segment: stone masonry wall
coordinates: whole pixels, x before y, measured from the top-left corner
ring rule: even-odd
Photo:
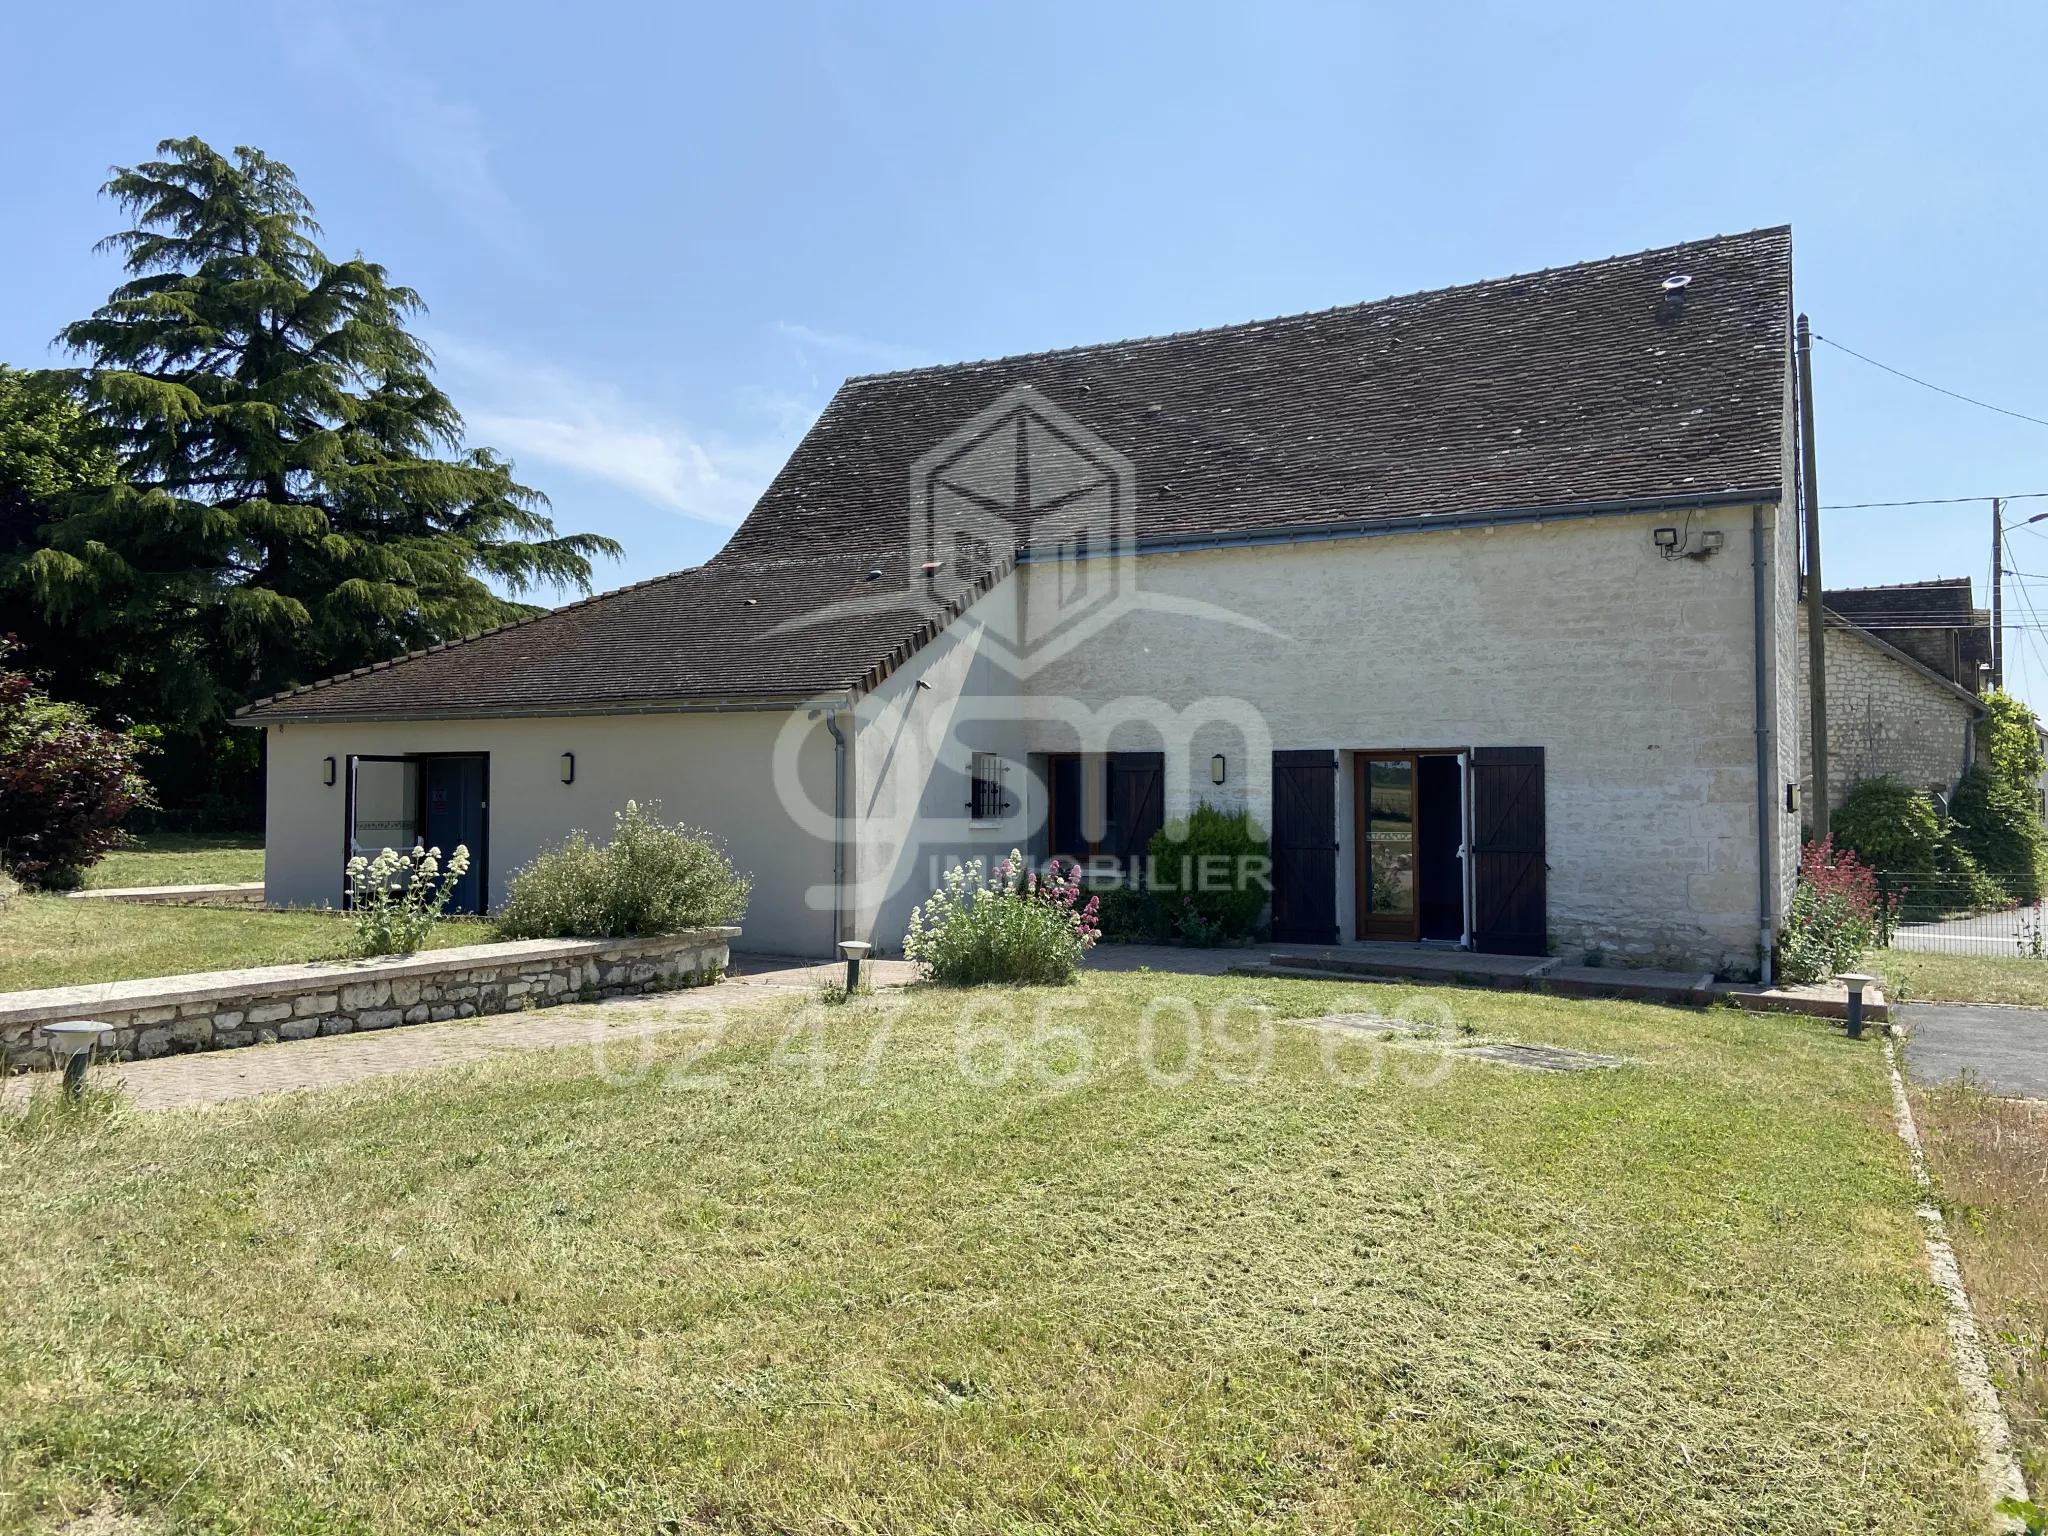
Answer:
[[[1949,792],[1965,769],[1968,732],[1976,710],[1948,688],[1890,654],[1855,631],[1830,625],[1826,631],[1830,803],[1838,806],[1849,791],[1865,780],[1885,774],[1913,788]],[[1806,646],[1799,647],[1800,746],[1799,771],[1803,803],[1810,803],[1812,792],[1811,740],[1808,725],[1810,670]]]
[[[0,1060],[10,1072],[55,1064],[42,1025],[83,1019],[103,1022],[100,1053],[130,1059],[370,1030],[715,982],[729,964],[728,942],[738,928],[711,928],[652,938],[532,941],[463,947],[353,963],[292,965],[0,994]]]

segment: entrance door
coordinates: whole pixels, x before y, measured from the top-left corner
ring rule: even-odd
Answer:
[[[445,862],[459,845],[469,851],[469,869],[453,888],[446,911],[481,916],[487,889],[487,758],[482,755],[423,755],[404,757],[357,756],[349,757],[344,860],[357,855],[373,859],[386,847],[404,853],[419,847],[439,847]]]
[[[444,863],[459,845],[469,851],[469,868],[455,884],[446,909],[450,912],[481,915],[485,867],[484,819],[485,761],[482,757],[435,757],[424,761],[425,794],[423,835],[427,846],[441,848]]]
[[[1359,938],[1460,943],[1466,938],[1465,795],[1463,764],[1456,753],[1379,752],[1358,754],[1356,766],[1356,815],[1359,831],[1358,876]]]
[[[1336,900],[1336,754],[1331,751],[1277,751],[1273,754],[1272,935],[1274,941],[1325,944],[1337,941]]]

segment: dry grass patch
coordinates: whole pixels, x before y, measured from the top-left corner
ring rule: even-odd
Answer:
[[[1916,1091],[1926,1151],[1973,1303],[1986,1330],[1996,1381],[2019,1441],[2029,1488],[2040,1498],[2048,1489],[2048,1101],[1996,1098],[1968,1084]]]
[[[1500,994],[1126,973],[1053,990],[937,992],[740,1013],[722,1037],[654,1036],[641,1071],[616,1047],[609,1081],[577,1050],[206,1111],[115,1116],[0,1145],[0,1530],[38,1529],[107,1503],[181,1530],[841,1532],[847,1531],[1956,1532],[1970,1528],[1971,1447],[1956,1404],[1940,1301],[1925,1276],[1910,1170],[1882,1114],[1888,1088],[1879,1049],[1802,1020]],[[1265,1019],[1397,1006],[1493,1035],[1629,1056],[1629,1069],[1559,1076],[1387,1051]],[[962,1071],[962,1003],[973,1001],[982,1038]]]

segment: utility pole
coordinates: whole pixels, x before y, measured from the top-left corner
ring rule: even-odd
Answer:
[[[1825,650],[1825,618],[1822,587],[1820,498],[1818,494],[1810,329],[1807,315],[1797,316],[1797,353],[1803,489],[1805,498],[1807,635],[1809,657],[1810,753],[1812,783],[1810,817],[1813,838],[1817,841],[1830,837],[1830,821]]]
[[[1993,497],[1991,518],[1993,565],[1992,570],[1991,675],[1994,688],[2003,689],[2003,663],[2005,650],[2002,629],[2002,580],[2003,574],[2002,499]]]

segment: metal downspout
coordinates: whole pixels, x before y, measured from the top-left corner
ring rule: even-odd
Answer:
[[[1761,961],[1760,980],[1767,988],[1773,982],[1773,882],[1771,825],[1774,811],[1768,725],[1765,603],[1767,586],[1765,570],[1762,504],[1752,504],[1753,632],[1756,752],[1758,892]]]
[[[826,711],[825,721],[835,743],[834,815],[835,819],[834,848],[834,903],[833,940],[835,946],[843,936],[844,918],[846,781],[847,741],[837,722],[837,711]]]

